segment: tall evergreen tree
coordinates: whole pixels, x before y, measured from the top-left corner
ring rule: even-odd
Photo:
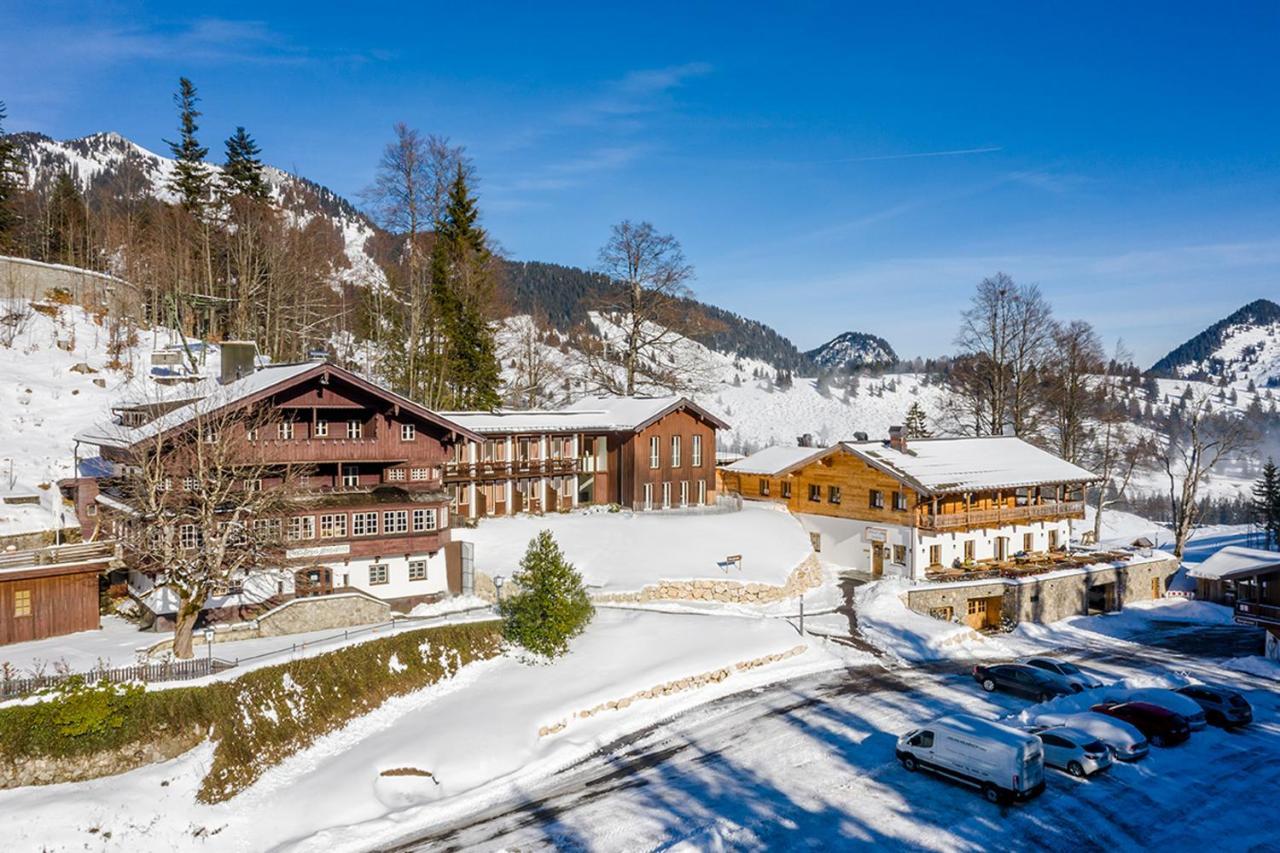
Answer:
[[[6,117],[6,110],[4,102],[0,100],[0,251],[9,251],[15,242],[20,219],[17,208],[17,199],[25,184],[22,172],[22,165],[16,143],[4,131],[3,124]]]
[[[263,163],[259,157],[261,150],[254,140],[242,126],[238,126],[232,136],[225,141],[226,163],[223,170],[223,181],[222,190],[226,196],[241,196],[260,201],[266,201],[270,195],[270,189],[263,174]]]
[[[1262,530],[1264,538],[1264,547],[1269,549],[1280,547],[1280,474],[1273,460],[1269,459],[1263,468],[1262,475],[1254,485],[1252,491],[1251,510],[1254,521]]]
[[[912,403],[906,415],[905,430],[908,438],[924,439],[931,436],[928,426],[928,418],[922,406],[917,401]]]
[[[50,262],[79,266],[89,266],[88,249],[88,214],[83,196],[76,181],[69,172],[63,171],[58,176],[51,191],[47,208],[44,259]]]
[[[168,187],[179,196],[182,206],[191,213],[200,215],[209,201],[212,182],[211,174],[205,163],[208,149],[200,145],[196,136],[198,129],[197,118],[202,114],[195,108],[199,100],[195,87],[187,77],[181,77],[178,90],[173,97],[180,114],[180,134],[178,142],[165,140],[177,162]]]

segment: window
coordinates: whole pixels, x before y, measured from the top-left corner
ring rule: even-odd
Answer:
[[[358,420],[349,420],[347,423],[346,437],[349,439],[358,439],[363,437],[363,423]]]
[[[400,468],[392,468],[386,470],[386,480],[390,482],[401,482],[406,480],[406,469]]]
[[[681,481],[680,486],[680,507],[687,507],[689,500],[689,482],[687,481]]]
[[[918,747],[928,749],[933,747],[934,743],[934,733],[930,731],[922,731],[910,740],[910,745]]]
[[[85,506],[86,515],[92,517],[97,515],[98,511],[96,503],[90,503]]]
[[[828,503],[839,505],[841,501],[841,488],[838,486],[832,485],[828,487]]]
[[[808,488],[808,499],[812,502],[821,502],[821,489],[820,485],[814,484],[810,484]]]
[[[164,477],[160,482],[157,489],[162,492],[169,492],[172,488],[172,477]]]
[[[315,520],[314,516],[296,516],[290,518],[289,539],[294,540],[310,540],[315,538]]]
[[[906,561],[906,546],[902,545],[893,545],[893,562],[898,565],[905,565]]]
[[[424,481],[429,479],[430,469],[423,467],[416,467],[411,469],[410,475],[410,479],[414,481]]]
[[[653,486],[650,482],[643,485],[643,508],[647,510],[653,508]]]
[[[294,437],[294,422],[291,420],[281,420],[277,426],[278,438],[282,440],[292,440]]]
[[[1048,531],[1048,546],[1050,550],[1056,550],[1059,546],[1059,533],[1057,529],[1052,529]]]
[[[929,615],[933,618],[948,622],[952,621],[954,614],[954,609],[950,606],[942,606],[944,607],[930,608]]]
[[[782,498],[787,499],[791,497],[792,490],[791,487],[791,483],[789,479],[784,479],[780,485],[780,493]]]
[[[655,469],[659,468],[661,464],[660,455],[660,439],[657,435],[650,438],[650,468]]]
[[[327,420],[318,420],[314,423],[313,432],[314,437],[321,438],[328,437],[329,433],[329,425]]]
[[[219,431],[214,428],[206,428],[203,434],[205,443],[213,444],[218,442],[220,435]]]
[[[1033,551],[1034,547],[1034,533],[1025,533],[1023,537],[1023,551],[1029,553]]]
[[[869,506],[872,508],[882,509],[884,506],[884,498],[882,490],[871,489],[869,493]]]
[[[247,492],[254,492],[261,491],[262,487],[262,481],[260,478],[244,479],[244,490]]]
[[[199,528],[194,524],[182,524],[179,528],[179,543],[182,548],[187,549],[195,549],[200,543]]]
[[[375,535],[378,531],[378,514],[375,510],[368,512],[357,512],[352,514],[352,536],[362,536]]]
[[[424,581],[428,579],[427,568],[427,561],[410,561],[408,565],[408,579],[411,581]]]
[[[964,561],[967,563],[972,563],[975,559],[975,540],[966,540],[963,544]]]
[[[383,512],[383,532],[387,534],[404,533],[408,531],[408,510],[394,510]]]
[[[14,618],[27,617],[32,616],[32,591],[28,589],[26,590],[16,590],[14,593]]]
[[[419,532],[432,531],[437,529],[437,513],[435,509],[414,509],[412,517],[413,521],[413,532]]]
[[[892,494],[892,508],[896,511],[903,512],[908,510],[906,496],[903,492],[895,491]]]
[[[268,519],[255,519],[253,522],[253,528],[258,537],[268,539],[279,539],[282,532],[282,520],[277,518],[272,518]]]
[[[439,512],[439,528],[443,529],[448,527],[449,523],[448,513],[448,509],[442,507]]]
[[[671,437],[671,467],[677,467],[681,465],[681,438],[678,434]]]
[[[387,584],[389,580],[388,566],[381,564],[374,564],[369,566],[369,585],[378,585]]]
[[[691,456],[690,463],[692,467],[702,467],[702,435],[692,435]]]
[[[760,478],[759,483],[759,494],[762,496],[769,496],[770,492],[770,481],[766,478]]]
[[[246,430],[246,439],[251,442],[257,441],[258,437],[258,431],[256,427],[247,427]]]
[[[183,477],[183,488],[187,491],[195,491],[199,486],[199,481],[196,477],[190,476]]]
[[[937,566],[941,565],[942,553],[942,549],[940,545],[933,545],[929,547],[929,562],[931,566]]]
[[[983,599],[973,598],[967,599],[967,611],[968,615],[976,615],[981,611],[985,614],[985,602]]]
[[[671,483],[665,480],[662,484],[662,504],[663,508],[670,508],[671,504]]]
[[[359,467],[353,466],[344,466],[342,472],[342,482],[344,487],[353,488],[358,487],[359,483]]]
[[[416,426],[411,423],[401,424],[401,441],[412,441],[416,440]]]
[[[347,518],[346,514],[326,514],[320,516],[320,538],[324,539],[333,538],[345,538],[347,534]]]
[[[697,501],[698,505],[706,505],[706,480],[697,480]]]

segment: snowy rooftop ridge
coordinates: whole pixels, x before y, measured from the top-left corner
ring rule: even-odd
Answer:
[[[820,448],[796,446],[771,446],[763,449],[755,453],[724,466],[724,470],[742,474],[750,474],[770,476],[780,476],[804,464],[822,457],[833,451],[836,448]]]
[[[1235,545],[1229,545],[1221,549],[1199,564],[1188,567],[1187,574],[1192,577],[1209,580],[1225,580],[1248,576],[1280,567],[1280,553]]]
[[[587,430],[610,431],[637,431],[670,411],[686,406],[725,429],[725,424],[717,417],[682,395],[671,395],[659,397],[596,396],[584,398],[560,410],[528,410],[502,409],[491,411],[447,411],[439,414],[479,434],[500,434],[514,432],[575,432]]]
[[[840,446],[878,468],[928,494],[1026,487],[1045,484],[1077,483],[1097,480],[1096,474],[1012,436],[990,436],[973,438],[937,438],[909,440],[905,452],[893,448],[885,441],[842,442]]]

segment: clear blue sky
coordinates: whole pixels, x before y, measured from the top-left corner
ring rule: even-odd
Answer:
[[[949,352],[959,312],[978,278],[999,270],[1042,286],[1062,316],[1090,319],[1109,341],[1122,336],[1144,364],[1250,299],[1280,295],[1280,4],[850,4],[787,3],[771,13],[745,4],[466,3],[201,5],[199,18],[180,18],[175,4],[10,2],[0,5],[0,99],[8,101],[11,130],[33,129],[60,138],[113,129],[158,152],[177,123],[169,98],[180,73],[192,77],[203,98],[202,135],[215,154],[236,124],[248,126],[270,161],[353,197],[366,184],[396,120],[465,144],[478,165],[485,223],[510,256],[591,267],[612,221],[644,218],[679,237],[696,268],[699,297],[769,323],[807,349],[848,328],[881,334],[905,355]]]

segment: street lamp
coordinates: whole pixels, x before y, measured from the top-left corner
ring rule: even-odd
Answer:
[[[502,589],[505,579],[502,575],[498,575],[493,578],[493,582],[495,586],[497,595],[497,601],[500,606],[502,602]]]

